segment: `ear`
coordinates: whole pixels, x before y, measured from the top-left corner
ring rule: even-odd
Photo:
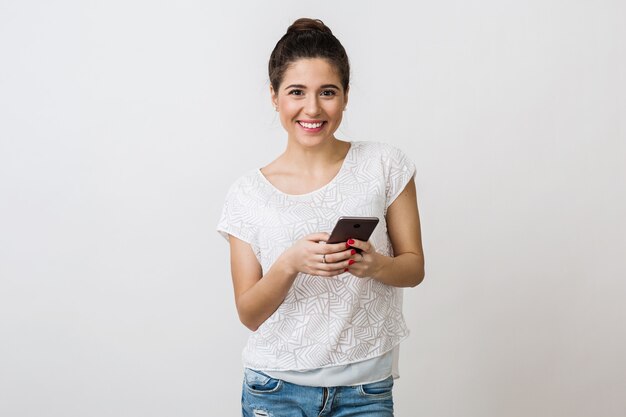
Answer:
[[[344,107],[343,109],[345,110],[347,106],[348,102],[349,94],[349,85],[348,88],[346,88],[344,95]]]
[[[276,110],[278,106],[278,96],[276,92],[275,92],[273,87],[270,83],[270,93],[272,104],[272,105]]]

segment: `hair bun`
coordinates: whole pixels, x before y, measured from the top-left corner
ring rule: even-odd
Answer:
[[[291,24],[284,35],[279,40],[272,51],[268,64],[268,72],[271,85],[274,91],[278,91],[286,72],[291,64],[301,59],[316,58],[323,58],[337,71],[344,91],[347,92],[349,87],[350,71],[349,59],[343,46],[328,27],[320,19],[300,18]]]
[[[300,18],[295,21],[287,30],[287,34],[294,34],[300,32],[315,31],[325,33],[332,34],[332,31],[322,21],[318,19],[304,18]]]

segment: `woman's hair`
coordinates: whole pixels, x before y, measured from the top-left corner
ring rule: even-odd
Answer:
[[[279,40],[271,54],[268,67],[270,81],[274,91],[277,91],[283,79],[285,72],[290,65],[299,59],[306,58],[324,58],[333,66],[339,75],[344,91],[348,91],[350,72],[348,57],[344,48],[338,39],[333,35],[331,30],[320,19],[299,18],[288,29],[286,34]]]

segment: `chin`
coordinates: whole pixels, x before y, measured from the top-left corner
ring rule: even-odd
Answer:
[[[321,135],[297,135],[294,140],[301,145],[307,147],[315,147],[333,140],[333,136]]]
[[[301,142],[302,145],[309,148],[314,148],[322,145],[330,141],[330,139],[322,139],[324,140],[316,141],[309,141],[305,143],[303,143]]]

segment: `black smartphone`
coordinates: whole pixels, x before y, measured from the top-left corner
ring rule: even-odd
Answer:
[[[344,216],[339,218],[327,242],[325,243],[336,243],[345,242],[351,238],[357,239],[363,241],[368,241],[371,235],[375,229],[379,221],[378,217],[356,217]],[[359,252],[361,250],[354,248]]]

